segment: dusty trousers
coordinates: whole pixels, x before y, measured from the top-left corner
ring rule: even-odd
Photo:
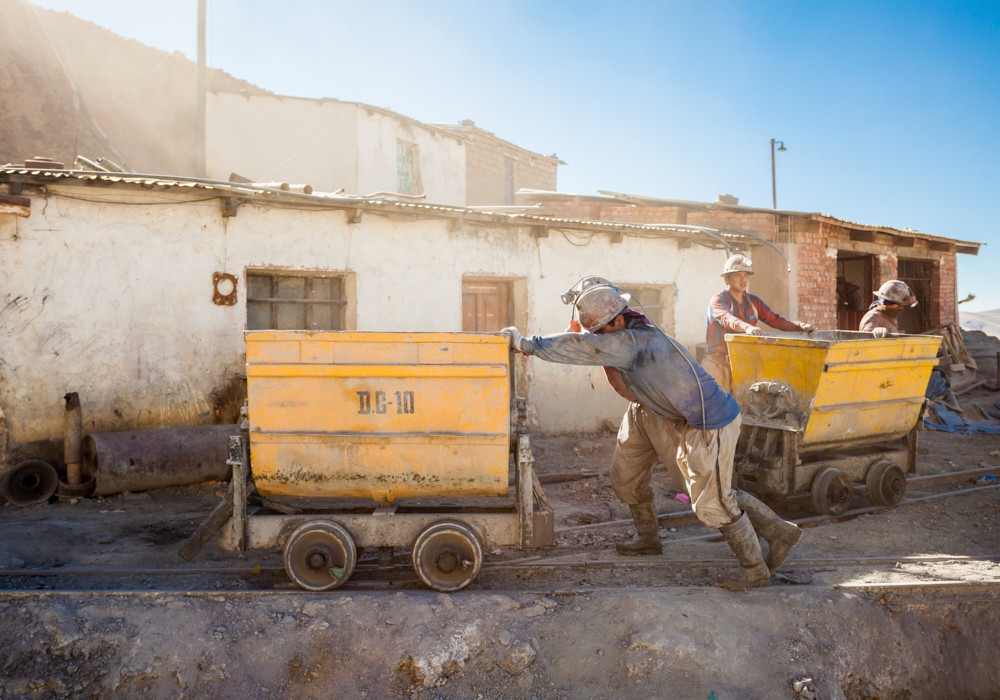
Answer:
[[[663,461],[677,490],[686,492],[686,481],[677,465],[677,446],[666,420],[637,402],[632,402],[625,413],[619,430],[610,473],[611,484],[618,498],[627,505],[635,505],[652,502],[651,469],[657,457]]]
[[[731,395],[733,390],[732,381],[732,372],[728,356],[709,354],[704,357],[701,363],[701,367],[718,383],[720,387]]]
[[[743,418],[738,414],[733,421],[718,430],[700,431],[686,423],[681,432],[682,439],[677,451],[677,463],[686,481],[688,493],[692,500],[692,507],[698,519],[708,527],[714,530],[734,522],[739,518],[742,512],[736,500],[736,492],[732,487],[734,458]]]

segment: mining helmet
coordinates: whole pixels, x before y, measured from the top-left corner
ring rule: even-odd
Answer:
[[[593,332],[610,322],[627,307],[627,299],[609,284],[594,284],[582,290],[576,300],[581,325],[589,332]]]
[[[754,273],[752,267],[752,260],[743,254],[737,254],[728,258],[726,262],[721,276],[725,276],[737,272],[743,272],[753,276]]]
[[[913,307],[917,305],[917,300],[906,283],[900,280],[889,280],[882,285],[876,293],[876,295],[880,304],[887,302]]]

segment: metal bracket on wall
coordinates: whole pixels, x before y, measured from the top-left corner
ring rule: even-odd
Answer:
[[[221,272],[213,272],[213,284],[214,288],[213,297],[213,303],[220,306],[232,306],[236,304],[237,300],[237,278],[232,274]],[[232,287],[230,292],[224,293],[220,288],[220,284],[224,290],[230,283]]]

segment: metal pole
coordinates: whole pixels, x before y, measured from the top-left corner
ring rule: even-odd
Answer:
[[[196,120],[196,140],[195,169],[197,177],[205,177],[206,173],[205,166],[206,93],[206,8],[207,0],[198,0],[198,50]]]
[[[775,157],[775,146],[776,140],[771,138],[770,142],[771,150],[772,188],[773,209],[777,210],[776,191],[776,180]]]

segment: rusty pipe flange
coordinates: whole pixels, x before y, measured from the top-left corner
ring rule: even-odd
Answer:
[[[344,584],[353,573],[357,560],[357,551],[353,539],[346,529],[336,523],[325,521],[306,522],[294,531],[286,542],[283,558],[285,570],[290,579],[304,589],[312,591],[323,591],[335,589]]]
[[[446,520],[433,523],[420,534],[413,546],[412,555],[414,569],[421,581],[432,590],[443,592],[454,592],[464,588],[473,582],[478,575],[483,561],[482,547],[477,536],[470,526],[458,520]]]
[[[59,484],[58,474],[53,466],[44,460],[27,460],[16,465],[9,470],[3,479],[2,490],[4,497],[10,502],[17,506],[24,507],[47,502],[56,491]]]
[[[58,486],[57,493],[61,500],[66,500],[89,497],[93,494],[95,487],[95,480],[92,478],[81,484],[70,484],[64,481],[60,481]]]

